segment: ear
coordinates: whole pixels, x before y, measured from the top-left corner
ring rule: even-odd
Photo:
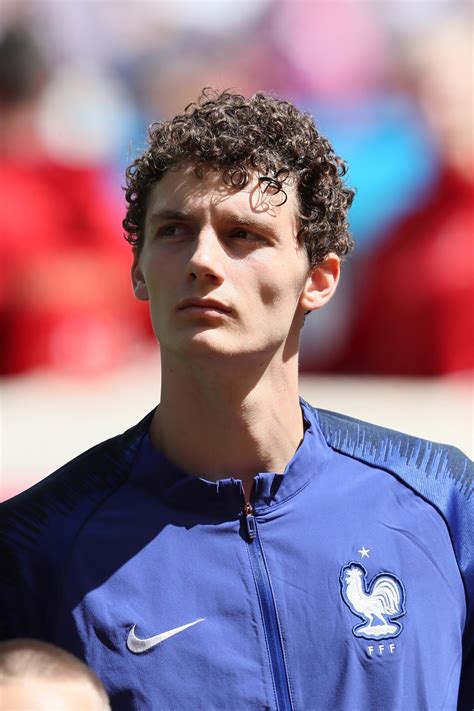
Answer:
[[[326,304],[332,297],[336,290],[340,274],[340,259],[335,253],[329,253],[319,265],[311,268],[300,298],[300,306],[305,311],[312,311],[320,308]]]
[[[137,247],[133,247],[133,259],[131,271],[132,284],[135,296],[138,300],[147,301],[149,297],[147,288],[143,273],[140,264],[140,253]]]

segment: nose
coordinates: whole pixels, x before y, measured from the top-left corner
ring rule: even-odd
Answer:
[[[188,274],[191,280],[205,280],[219,284],[224,280],[224,263],[223,265],[224,252],[217,235],[213,228],[209,226],[201,229],[199,233],[192,243],[192,252],[188,264]]]

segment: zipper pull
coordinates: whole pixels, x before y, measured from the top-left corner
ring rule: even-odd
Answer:
[[[256,525],[253,508],[250,502],[246,502],[244,506],[243,513],[245,520],[246,529],[249,540],[255,539],[257,534],[256,531]]]

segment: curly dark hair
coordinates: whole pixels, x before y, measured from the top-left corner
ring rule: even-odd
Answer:
[[[261,184],[273,194],[281,194],[282,202],[286,201],[285,180],[294,179],[299,200],[299,242],[305,245],[311,265],[317,265],[332,251],[342,258],[354,247],[348,228],[347,214],[355,192],[346,186],[342,179],[346,172],[346,164],[335,153],[328,140],[319,134],[310,115],[301,112],[290,103],[258,92],[248,99],[238,94],[205,89],[197,101],[187,106],[184,112],[167,121],[151,124],[147,150],[127,168],[125,193],[128,207],[123,226],[126,232],[125,239],[139,248],[143,242],[146,201],[150,186],[160,179],[169,169],[191,163],[200,177],[207,168],[219,171],[225,183],[238,190],[245,187],[252,173],[257,172]]]

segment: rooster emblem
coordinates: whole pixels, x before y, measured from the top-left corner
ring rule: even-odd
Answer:
[[[340,577],[342,597],[352,613],[364,620],[363,624],[356,625],[353,629],[354,635],[368,639],[390,638],[398,636],[402,629],[402,625],[393,620],[405,614],[404,604],[405,600],[405,593],[402,584],[394,575],[384,573],[377,576],[367,585],[367,572],[362,565],[355,563],[350,563],[342,568]]]

